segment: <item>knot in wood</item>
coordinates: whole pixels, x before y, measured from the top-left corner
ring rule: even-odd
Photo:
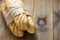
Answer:
[[[39,19],[37,23],[39,25],[37,26],[44,27],[46,25],[46,21],[43,19]]]

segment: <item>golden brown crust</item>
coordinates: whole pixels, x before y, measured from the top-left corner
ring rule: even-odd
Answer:
[[[36,31],[36,28],[32,18],[31,16],[28,16],[28,22],[29,20],[28,24],[28,28],[27,31],[32,34],[33,33],[37,32]]]
[[[6,3],[3,3],[1,8],[3,16],[7,13],[6,12],[7,6],[6,8]]]
[[[18,37],[22,37],[24,33],[22,32],[24,31],[19,30],[19,29],[13,21],[9,26],[8,26],[11,31],[14,35]]]
[[[24,34],[23,30],[24,31],[26,31],[31,34],[36,32],[36,28],[34,23],[33,20],[32,16],[29,14],[27,13],[29,12],[24,12],[26,13],[22,13],[14,17],[13,21],[8,25],[7,25],[13,34],[18,37],[22,37]],[[6,3],[3,3],[2,6],[2,10],[3,16],[6,14],[7,10],[6,10],[8,6],[7,7]],[[6,21],[6,20],[5,19],[5,21]]]
[[[24,14],[24,18],[23,22],[24,26],[24,30],[27,30],[28,26],[27,27],[28,21],[27,16],[28,15]]]

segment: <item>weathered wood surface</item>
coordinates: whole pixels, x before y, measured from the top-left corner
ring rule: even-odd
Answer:
[[[34,13],[35,21],[37,22],[39,18],[43,16],[46,17],[47,17],[46,22],[46,27],[44,28],[47,28],[43,30],[45,31],[40,31],[40,29],[38,27],[37,30],[38,30],[36,34],[37,34],[37,39],[40,40],[53,40],[53,0],[35,0],[35,4]],[[45,14],[45,15],[44,16],[44,14]]]
[[[56,11],[60,10],[60,0],[23,0],[23,1],[25,4],[26,9],[30,12],[34,19],[34,20],[36,23],[37,24],[38,19],[43,16],[40,16],[43,14],[44,14],[46,15],[47,19],[46,20],[47,24],[45,25],[48,25],[44,28],[47,28],[43,30],[45,31],[41,31],[39,26],[35,26],[37,27],[37,30],[35,34],[33,35],[31,35],[27,33],[24,34],[26,35],[21,38],[15,37],[10,31],[7,26],[1,13],[0,11],[0,40],[60,40],[60,20],[56,25],[56,21],[58,21],[58,19],[56,15],[55,14]],[[44,17],[46,17],[44,15],[43,15]],[[53,23],[54,21],[54,25]],[[1,2],[0,1],[0,3],[1,3]],[[54,13],[54,14],[53,15],[53,13]],[[46,29],[47,29],[47,30],[46,31]]]
[[[54,25],[54,30],[53,28],[54,32],[54,40],[59,40],[59,36],[58,38],[59,34],[58,31],[59,31],[58,26],[57,20],[58,21],[56,14],[55,16],[55,13],[57,10],[58,12],[58,0],[54,0],[54,4],[53,7],[54,9],[53,14],[54,12],[53,17],[54,15],[53,19]]]
[[[60,40],[60,20],[59,21],[58,29],[59,29],[58,31],[59,34],[58,35],[59,35],[58,37],[59,37],[59,40]],[[58,9],[60,11],[60,0],[59,0],[59,2],[58,2]],[[60,13],[59,14],[60,14]],[[59,19],[60,19],[60,18]]]
[[[55,13],[60,14],[60,13],[56,13],[59,11],[60,11],[60,0],[54,0],[54,30],[53,28],[54,32],[54,40],[60,40],[60,16],[59,18],[56,14],[55,16]]]

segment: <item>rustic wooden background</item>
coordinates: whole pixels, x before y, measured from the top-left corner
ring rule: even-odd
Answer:
[[[15,37],[10,31],[7,26],[1,12],[0,10],[0,40],[60,40],[60,21],[58,22],[59,19],[57,15],[56,17],[55,13],[58,11],[60,11],[60,0],[23,0],[24,3],[26,8],[31,14],[33,16],[34,20],[36,23],[37,24],[38,19],[41,17],[47,17],[46,22],[46,27],[44,28],[43,26],[44,30],[44,31],[39,30],[41,29],[40,26],[36,25],[37,29],[36,33],[33,35],[29,35],[31,34],[25,33],[25,35],[21,38]],[[0,1],[0,5],[2,4]],[[0,6],[0,7],[1,7],[2,6]],[[57,14],[58,14],[58,13],[57,12]]]

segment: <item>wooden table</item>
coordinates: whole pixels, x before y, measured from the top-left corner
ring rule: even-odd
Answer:
[[[60,1],[58,0],[23,0],[23,1],[25,4],[26,9],[30,12],[33,17],[35,22],[36,22],[39,20],[37,19],[41,17],[41,14],[44,14],[42,13],[47,14],[47,19],[46,20],[47,26],[46,27],[48,30],[41,31],[38,27],[36,33],[33,35],[31,35],[27,33],[25,33],[25,36],[21,38],[16,37],[11,33],[6,24],[1,12],[0,13],[0,40],[60,40],[60,24],[59,22],[57,26],[56,24],[54,25],[53,26],[53,21],[57,19],[56,18],[54,15],[56,14],[53,14],[54,12],[60,10]],[[53,16],[54,16],[54,17],[53,18]],[[55,19],[54,20],[54,18],[55,18]],[[38,23],[36,23],[36,24],[37,24]]]

